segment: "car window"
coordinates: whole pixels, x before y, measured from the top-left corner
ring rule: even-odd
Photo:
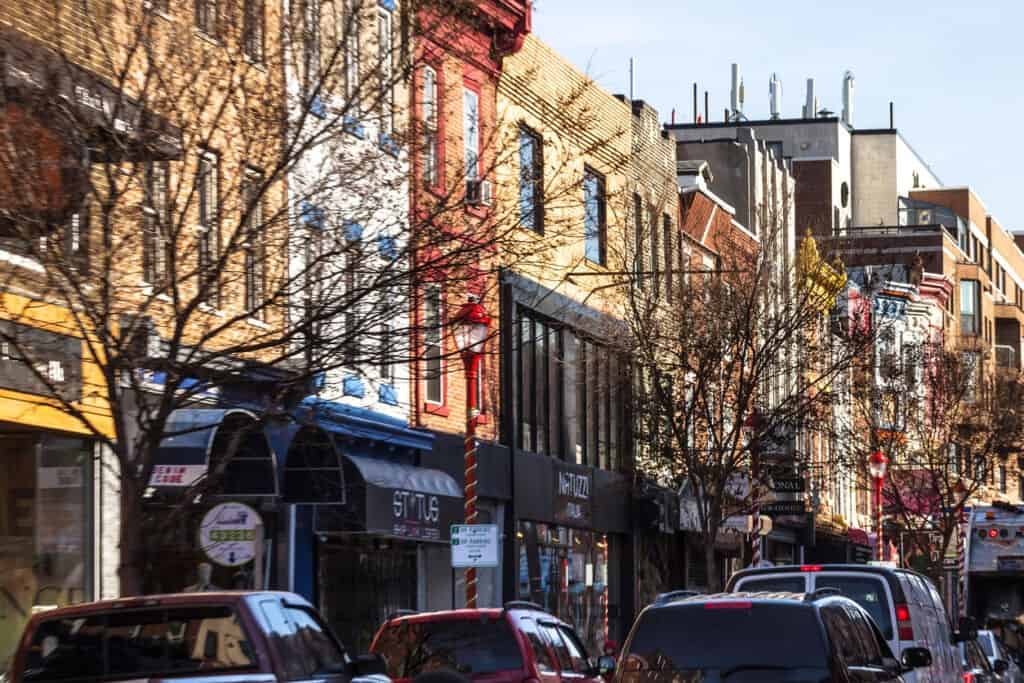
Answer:
[[[881,666],[884,655],[870,618],[864,611],[849,605],[846,609],[854,628],[866,664],[873,666]]]
[[[519,621],[519,627],[527,639],[533,652],[536,662],[538,670],[543,673],[555,673],[557,668],[547,645],[542,639],[538,630],[538,626],[532,617],[522,617]]]
[[[572,630],[560,625],[557,630],[566,646],[572,663],[572,670],[577,673],[585,674],[588,673],[591,665],[585,648]]]
[[[965,663],[965,667],[969,669],[975,669],[986,670],[988,667],[988,661],[985,657],[977,641],[968,641],[963,644],[963,659]]]
[[[574,671],[571,654],[568,647],[554,625],[541,623],[540,629],[544,639],[555,653],[561,670],[564,671]]]
[[[26,659],[25,681],[50,681],[95,680],[99,678],[147,678],[250,668],[256,666],[256,658],[246,632],[231,606],[197,606],[179,608],[135,609],[92,615],[82,618],[53,619],[41,622],[33,634]]]
[[[266,620],[272,646],[276,649],[282,672],[288,680],[297,680],[305,677],[308,672],[304,664],[303,650],[296,636],[295,626],[288,618],[279,600],[265,600],[260,602],[260,611]]]
[[[736,589],[746,592],[783,592],[804,593],[806,590],[806,582],[803,576],[794,576],[790,577],[778,576],[770,576],[766,577],[761,577],[745,579],[739,582]]]
[[[821,609],[821,615],[829,640],[839,659],[847,666],[859,666],[861,662],[860,654],[855,646],[855,639],[848,615],[844,610],[836,606],[828,606]]]
[[[693,671],[716,672],[741,667],[791,669],[827,669],[828,657],[820,626],[813,608],[800,604],[752,603],[739,600],[732,603],[700,603],[645,610],[640,616],[622,661],[622,683],[636,683],[670,678],[672,673]]]
[[[852,600],[865,609],[878,626],[886,640],[893,640],[893,627],[891,615],[891,606],[882,580],[872,576],[849,576],[821,574],[816,574],[815,588],[819,589],[824,587],[835,588],[844,596]]]
[[[295,625],[296,637],[302,648],[307,671],[310,676],[322,675],[328,673],[341,673],[347,670],[347,661],[343,652],[335,640],[324,628],[317,617],[309,610],[301,608],[289,607],[287,613],[290,621]]]
[[[412,678],[422,673],[444,669],[454,670],[464,674],[482,674],[523,669],[523,663],[518,642],[506,619],[482,620],[447,620],[395,622],[387,626],[374,646],[373,651],[384,656],[387,662],[388,674],[391,678]]]
[[[989,634],[980,634],[978,640],[978,642],[987,657],[991,658],[996,656],[991,639]]]

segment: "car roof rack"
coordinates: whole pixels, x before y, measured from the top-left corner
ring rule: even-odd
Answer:
[[[653,605],[661,605],[678,600],[702,595],[699,591],[691,590],[675,590],[656,595]]]
[[[821,587],[805,595],[804,600],[807,602],[812,602],[823,598],[842,595],[842,591],[840,589],[833,587]]]
[[[546,608],[539,604],[531,601],[521,600],[515,600],[504,603],[503,608],[506,611],[513,609],[526,609],[540,611],[549,614],[551,613]]]

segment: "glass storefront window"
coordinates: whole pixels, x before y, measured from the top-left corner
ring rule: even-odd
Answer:
[[[603,534],[532,522],[520,522],[517,533],[519,552],[519,598],[536,602],[566,622],[573,624],[587,648],[589,656],[595,656],[603,652],[603,645],[609,634],[608,624],[610,596],[609,567],[609,538]]]
[[[31,432],[0,432],[0,672],[4,672],[26,622],[34,608],[66,605],[91,599],[92,569],[91,513],[92,507],[92,443],[83,439]]]

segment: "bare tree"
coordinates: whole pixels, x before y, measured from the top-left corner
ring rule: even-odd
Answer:
[[[53,2],[33,14],[16,2],[0,9],[5,76],[23,74],[23,82],[5,92],[5,116],[0,123],[0,222],[3,232],[0,345],[27,390],[70,419],[100,445],[98,462],[116,478],[120,507],[120,577],[122,594],[141,591],[148,528],[173,523],[176,512],[153,520],[145,505],[161,442],[177,433],[169,424],[176,409],[204,406],[242,387],[257,387],[256,420],[233,432],[222,462],[189,489],[177,512],[220,488],[228,463],[250,435],[270,421],[290,420],[295,404],[310,394],[339,395],[341,377],[368,373],[379,380],[384,368],[406,368],[423,353],[422,337],[444,323],[411,315],[423,283],[442,281],[449,290],[473,288],[485,297],[499,267],[537,254],[524,246],[520,213],[515,201],[491,206],[467,182],[463,165],[446,167],[424,201],[422,160],[429,150],[411,41],[476,17],[470,2],[431,0],[404,2],[388,27],[379,22],[375,3],[360,1],[267,3],[247,0],[195,3],[195,13],[164,2]],[[481,134],[480,178],[496,177],[498,168],[516,167],[517,148],[503,145],[501,124]],[[581,180],[566,183],[558,165],[541,182],[552,203],[582,197]],[[549,236],[578,234],[579,225],[552,212],[544,228]],[[80,366],[52,364],[68,341],[81,355]],[[410,193],[419,211],[408,211]]]

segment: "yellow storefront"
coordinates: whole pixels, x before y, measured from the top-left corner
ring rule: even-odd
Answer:
[[[99,436],[112,437],[113,427],[101,375],[77,327],[65,309],[8,295],[0,297],[0,466],[0,672],[4,671],[27,618],[41,608],[93,599],[96,582],[96,481]],[[54,388],[81,414],[77,417],[53,395]]]

